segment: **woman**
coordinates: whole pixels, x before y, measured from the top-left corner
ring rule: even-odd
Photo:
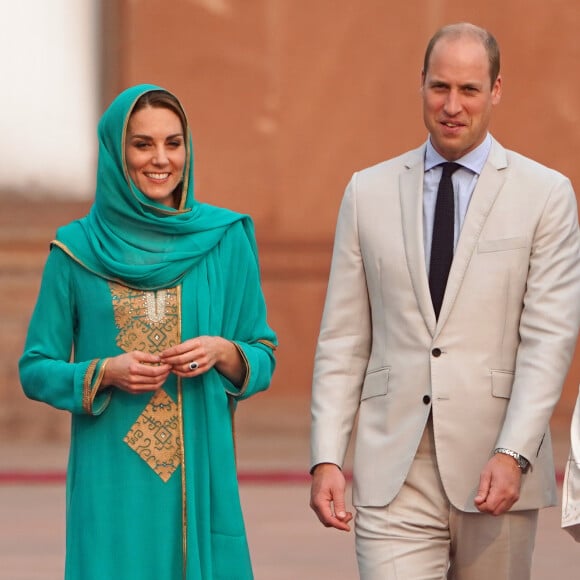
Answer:
[[[562,528],[569,532],[576,541],[580,543],[580,389],[573,412],[570,433],[571,445],[568,460],[566,466],[565,474],[562,491],[562,507],[561,522]]]
[[[249,217],[194,201],[193,189],[193,159],[190,134],[183,109],[175,97],[161,88],[142,84],[124,91],[114,100],[99,122],[99,158],[95,201],[88,215],[59,229],[51,246],[20,366],[21,383],[27,396],[72,413],[72,427],[67,482],[66,580],[250,579],[252,574],[237,485],[231,418],[236,402],[268,387],[274,368],[275,334],[267,325],[252,222]]]

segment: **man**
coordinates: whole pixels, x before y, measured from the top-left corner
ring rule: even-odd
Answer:
[[[487,133],[493,109],[500,102],[502,85],[498,44],[490,33],[468,23],[446,26],[435,34],[427,47],[422,74],[423,117],[430,137],[421,148],[354,174],[346,190],[339,214],[330,278],[316,356],[312,400],[312,475],[311,505],[323,525],[349,531],[351,515],[345,508],[345,479],[341,469],[357,413],[358,423],[354,460],[353,504],[356,508],[356,550],[362,580],[452,579],[456,580],[529,579],[538,508],[555,504],[556,492],[549,423],[571,360],[580,321],[580,243],[575,195],[568,178],[504,148]],[[460,164],[442,169],[444,161]]]

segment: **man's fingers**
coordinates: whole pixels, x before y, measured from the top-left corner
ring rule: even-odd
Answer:
[[[479,511],[496,515],[501,515],[510,509],[518,501],[521,481],[521,472],[512,457],[495,454],[488,462],[481,475],[478,492],[473,502]]]
[[[350,531],[350,527],[348,524],[352,518],[352,514],[348,512],[345,512],[342,518],[337,517],[333,515],[331,509],[320,511],[315,508],[313,508],[318,518],[322,524],[326,527],[331,527],[343,531]]]
[[[331,526],[331,521],[333,517],[330,507],[330,503],[326,503],[318,504],[312,501],[311,507],[317,516],[321,523],[328,527]]]
[[[335,513],[335,515],[336,519],[340,521],[344,524],[348,524],[353,518],[353,513],[344,511],[339,513]]]
[[[507,512],[512,506],[514,502],[501,501],[499,502],[487,501],[477,506],[478,510],[483,513],[487,513],[492,515],[497,516],[501,515]]]
[[[474,499],[475,506],[478,506],[484,503],[487,499],[490,491],[491,483],[491,475],[488,471],[484,471],[481,475],[479,484],[478,491]]]
[[[337,494],[338,497],[335,498],[333,504],[334,510],[334,514],[338,519],[343,520],[346,518],[346,509],[345,504],[344,497],[342,497]]]
[[[326,527],[332,527],[344,531],[350,531],[350,527],[348,524],[352,519],[352,513],[346,511],[344,507],[344,501],[339,505],[341,505],[340,509],[337,509],[337,504],[333,504],[331,500],[327,498],[321,500],[315,497],[311,502],[311,507],[316,514],[321,523]]]

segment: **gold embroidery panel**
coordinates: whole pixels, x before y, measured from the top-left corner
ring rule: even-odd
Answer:
[[[117,336],[117,345],[126,352],[137,350],[152,353],[158,353],[169,347],[179,343],[179,312],[177,288],[155,291],[141,291],[125,287],[119,284],[110,282],[115,320],[119,332]],[[154,394],[123,440],[166,482],[180,465],[181,459],[181,447],[179,423],[179,406],[165,390],[161,389]]]
[[[126,352],[137,350],[156,354],[169,347],[179,343],[179,318],[177,292],[177,288],[145,292],[125,287],[110,281],[116,327],[120,330],[117,337],[117,345]]]
[[[164,390],[160,389],[156,393],[127,434],[124,440],[161,478],[164,482],[168,480],[181,463],[181,442],[179,436],[179,419],[178,406]]]

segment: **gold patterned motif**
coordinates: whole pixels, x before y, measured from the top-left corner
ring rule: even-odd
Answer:
[[[117,337],[117,345],[126,352],[138,350],[155,354],[179,343],[179,309],[177,288],[154,291],[140,291],[110,282],[116,326],[119,330]],[[181,457],[180,421],[179,404],[175,402],[165,390],[160,389],[154,395],[123,440],[166,482],[180,465]]]
[[[179,342],[179,323],[177,300],[177,288],[155,291],[149,291],[145,292],[125,287],[116,283],[110,282],[116,326],[118,327],[117,345],[127,352],[138,350],[151,353],[157,353]]]
[[[164,390],[160,389],[155,394],[123,440],[160,476],[163,481],[167,482],[179,465],[181,460],[181,444],[179,434],[179,421],[178,406]]]

